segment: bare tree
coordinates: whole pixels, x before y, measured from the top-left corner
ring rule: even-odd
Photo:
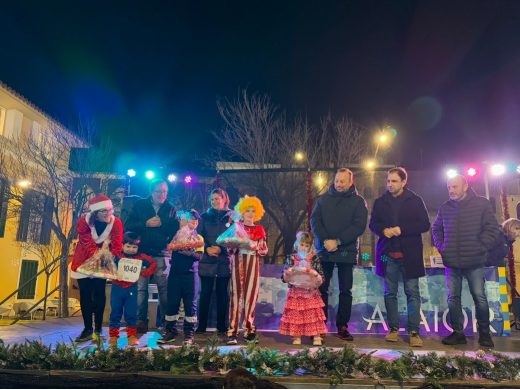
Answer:
[[[106,143],[90,153],[76,154],[71,152],[76,148],[86,148],[91,145],[94,132],[92,124],[81,123],[74,135],[55,122],[49,121],[46,126],[18,140],[8,139],[0,137],[0,153],[1,173],[11,184],[7,195],[10,201],[10,217],[21,218],[34,215],[40,216],[42,229],[46,226],[50,231],[45,234],[49,237],[42,240],[27,234],[18,237],[27,251],[31,248],[40,255],[44,254],[44,246],[48,247],[45,251],[52,249],[57,250],[60,261],[60,315],[68,318],[68,258],[72,242],[77,237],[76,224],[83,211],[86,203],[92,192],[90,187],[81,183],[86,183],[100,171],[100,166],[106,161],[111,147]],[[45,206],[40,202],[34,202],[34,194],[39,199],[45,199]],[[20,180],[24,180],[26,188],[20,186]],[[75,171],[71,170],[69,166],[75,166]],[[57,240],[58,245],[50,244]]]
[[[361,158],[367,155],[368,144],[365,129],[346,118],[334,120],[330,114],[324,117],[318,127],[313,126],[306,118],[298,117],[289,123],[285,114],[274,105],[268,96],[255,94],[251,95],[244,89],[235,100],[223,100],[217,102],[219,112],[226,125],[219,134],[214,134],[221,145],[237,159],[248,163],[254,168],[259,168],[257,172],[224,175],[228,186],[233,186],[240,194],[253,193],[262,198],[267,214],[266,223],[274,225],[279,234],[271,241],[272,255],[268,262],[275,262],[277,257],[290,252],[297,231],[303,228],[306,215],[306,197],[309,175],[321,175],[325,179],[318,187],[312,186],[313,196],[320,194],[325,188],[329,174],[321,170],[359,162]],[[308,171],[294,171],[289,168],[303,167],[293,160],[296,151],[301,151],[305,155],[303,165]],[[274,167],[281,168],[275,173],[265,169]]]

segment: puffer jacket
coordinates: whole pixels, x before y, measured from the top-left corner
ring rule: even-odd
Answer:
[[[453,268],[466,269],[479,268],[485,265],[488,251],[492,249],[498,238],[500,230],[489,200],[476,194],[473,189],[469,188],[466,197],[461,201],[449,200],[441,205],[432,227],[433,240],[435,245],[442,257],[445,266]]]
[[[327,193],[318,198],[312,212],[310,221],[312,231],[315,237],[315,242],[318,254],[323,262],[324,261],[352,264],[357,263],[359,244],[358,237],[362,235],[366,228],[368,215],[368,212],[365,200],[358,194],[354,184],[346,192],[338,192],[332,185]],[[339,239],[341,242],[336,252],[329,252],[324,248],[323,244],[326,239]]]

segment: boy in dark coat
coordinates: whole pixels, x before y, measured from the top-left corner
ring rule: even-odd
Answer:
[[[407,330],[410,336],[409,342],[411,347],[420,347],[424,344],[419,336],[420,312],[420,303],[419,278],[425,275],[423,259],[423,246],[421,234],[429,230],[430,224],[427,211],[423,201],[419,196],[405,187],[407,183],[407,172],[402,166],[388,170],[387,179],[387,191],[374,202],[369,226],[372,232],[379,237],[376,249],[376,272],[379,276],[384,277],[385,297],[385,303],[390,330],[386,337],[387,342],[398,342],[399,321],[398,302],[397,298],[399,275],[402,274],[407,302],[408,322]]]

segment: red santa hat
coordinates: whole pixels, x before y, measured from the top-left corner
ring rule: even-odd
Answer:
[[[111,209],[113,208],[112,201],[106,196],[102,194],[99,194],[89,200],[88,203],[89,208],[90,212],[92,212],[105,209]]]

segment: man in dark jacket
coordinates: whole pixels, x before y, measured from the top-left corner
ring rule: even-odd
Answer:
[[[365,200],[358,194],[353,183],[353,174],[349,169],[341,168],[336,172],[334,185],[330,187],[329,191],[317,200],[311,215],[311,227],[314,235],[318,254],[321,259],[325,278],[323,283],[320,287],[320,292],[325,305],[325,315],[328,316],[328,290],[335,265],[338,269],[339,295],[339,304],[336,322],[339,337],[348,341],[352,341],[353,337],[348,330],[348,323],[350,319],[352,303],[353,265],[357,263],[359,245],[358,238],[366,228],[368,213]]]
[[[499,234],[499,227],[488,199],[476,195],[463,176],[459,175],[447,181],[447,186],[450,199],[441,206],[432,228],[433,237],[435,245],[442,257],[446,270],[446,281],[449,292],[448,301],[450,316],[450,322],[453,332],[441,341],[448,345],[466,344],[466,338],[463,331],[463,316],[461,304],[461,296],[462,278],[466,277],[475,305],[479,336],[479,344],[484,347],[494,347],[490,334],[489,307],[485,292],[484,266],[487,258],[487,252],[494,246]]]
[[[178,229],[178,223],[174,207],[167,201],[168,185],[164,180],[154,180],[150,186],[151,196],[145,199],[138,200],[131,211],[124,229],[138,233],[141,237],[140,250],[153,258],[157,266],[156,270],[151,279],[157,284],[159,296],[159,306],[162,317],[166,311],[167,299],[167,285],[170,254],[166,249],[167,245]],[[149,279],[140,277],[138,281],[138,293],[137,329],[139,333],[146,333],[148,329],[148,289]]]
[[[386,337],[387,342],[398,342],[399,321],[398,302],[397,298],[399,275],[402,274],[405,294],[407,298],[407,307],[408,317],[407,330],[410,336],[409,341],[411,347],[420,347],[424,344],[419,336],[420,312],[420,303],[419,278],[425,275],[423,259],[423,246],[421,234],[431,229],[427,211],[423,201],[418,195],[405,187],[407,183],[407,171],[401,167],[389,169],[387,177],[387,191],[374,202],[369,226],[372,232],[379,237],[376,249],[376,274],[384,278],[385,295],[385,303],[390,330]]]

